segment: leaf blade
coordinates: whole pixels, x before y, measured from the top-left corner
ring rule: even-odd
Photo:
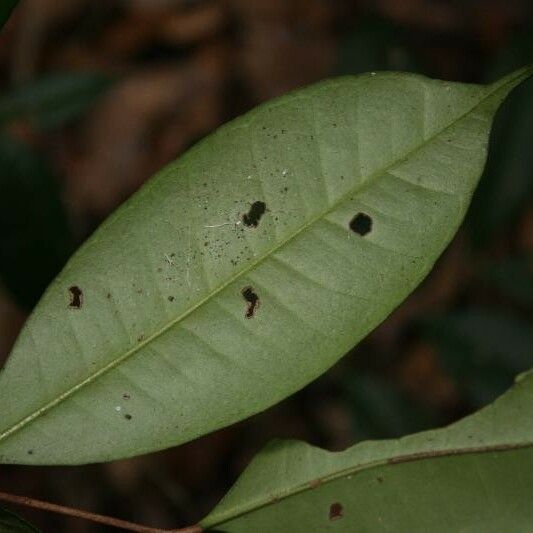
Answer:
[[[533,428],[529,411],[533,397],[533,372],[519,376],[516,384],[493,404],[446,428],[410,435],[401,439],[363,442],[342,452],[332,453],[295,441],[275,441],[259,453],[217,507],[199,524],[203,527],[213,527],[232,532],[277,528],[282,523],[285,528],[299,528],[308,531],[321,531],[328,527],[349,531],[355,528],[362,531],[408,530],[413,531],[485,530],[498,531],[529,525],[532,517],[529,496],[533,481],[524,473],[533,461]],[[343,515],[333,522],[329,513],[332,501],[341,506]]]
[[[488,87],[444,83],[417,76],[388,73],[325,82],[268,103],[215,132],[158,175],[122,207],[85,244],[46,293],[27,325],[0,377],[0,405],[6,415],[0,433],[0,462],[71,463],[106,460],[142,453],[181,443],[265,409],[313,380],[370,331],[423,279],[458,227],[483,166],[492,115],[510,89],[531,73],[524,69]],[[252,320],[247,320],[243,290],[249,286],[259,295],[260,306]],[[258,227],[246,227],[244,215],[257,202],[267,203]],[[357,213],[372,217],[372,231],[364,236],[349,229]],[[20,390],[34,390],[39,382],[39,391],[20,406]],[[83,309],[72,309],[72,291],[82,294]],[[73,434],[87,445],[83,451],[71,441]],[[37,344],[46,346],[48,356],[41,361]],[[49,440],[35,440],[40,434],[54,435]],[[376,290],[386,294],[376,300]]]

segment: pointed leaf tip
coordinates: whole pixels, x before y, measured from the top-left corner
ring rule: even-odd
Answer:
[[[531,72],[525,69],[502,83],[502,89],[432,80],[418,75],[389,73],[343,78],[313,85],[265,104],[219,129],[159,174],[104,223],[71,259],[30,316],[0,377],[0,463],[71,464],[119,459],[179,444],[262,411],[318,377],[378,325],[423,280],[462,222],[471,196],[482,173],[493,113],[506,89]]]

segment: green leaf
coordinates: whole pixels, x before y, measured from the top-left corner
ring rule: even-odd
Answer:
[[[473,200],[468,225],[474,245],[486,245],[490,240],[500,236],[509,230],[509,225],[517,220],[533,194],[533,153],[529,148],[533,134],[533,80],[528,80],[516,92],[510,100],[504,103],[494,124],[489,156],[484,174]],[[493,81],[505,73],[516,69],[518,65],[529,64],[533,59],[533,27],[530,25],[514,33],[508,45],[499,52],[489,69],[487,79]]]
[[[18,4],[18,0],[2,0],[0,3],[0,30],[9,19],[13,10],[16,6]]]
[[[31,120],[37,126],[43,129],[52,129],[69,122],[83,114],[110,85],[111,81],[108,77],[100,73],[82,72],[66,72],[62,73],[56,73],[14,88],[0,97],[0,124],[23,118]]]
[[[533,401],[533,372],[519,377],[515,386],[490,406],[444,429],[429,431],[394,440],[364,442],[339,453],[333,453],[296,441],[277,441],[269,445],[255,458],[223,500],[200,524],[205,527],[231,533],[254,531],[356,531],[361,533],[387,531],[431,532],[468,531],[530,531],[533,520],[531,497],[533,490],[533,420],[531,416]]]
[[[0,508],[0,531],[3,533],[38,533],[39,530],[27,522],[16,515],[10,512]]]
[[[504,312],[499,309],[473,307],[469,309],[425,320],[425,334],[436,341],[446,370],[451,373],[455,380],[466,393],[468,402],[476,408],[480,407],[492,401],[506,390],[512,382],[515,375],[524,371],[531,367],[533,348],[533,331],[529,321],[508,311]]]
[[[386,19],[371,17],[363,20],[342,38],[339,48],[339,63],[337,69],[338,74],[359,74],[364,72],[382,70],[405,70],[418,71],[416,59],[406,45],[403,38],[402,29],[392,24]]]
[[[479,273],[480,278],[489,285],[495,287],[501,294],[515,302],[524,306],[529,309],[533,309],[533,253],[522,255],[509,257],[496,262],[492,262],[486,265]]]
[[[114,459],[177,445],[266,409],[316,378],[373,329],[420,283],[457,230],[483,168],[492,116],[510,90],[533,72],[533,67],[516,72],[488,87],[430,80],[419,75],[384,73],[326,81],[267,103],[216,131],[159,174],[103,224],[70,261],[46,293],[28,321],[0,377],[0,461],[7,463],[81,463]]]
[[[475,244],[481,245],[508,229],[510,223],[515,221],[531,199],[533,191],[533,152],[530,148],[533,135],[533,80],[529,79],[519,88],[513,98],[504,104],[498,118],[495,123],[494,132],[491,145],[493,149],[489,156],[484,174],[473,202],[469,225],[473,239]]]
[[[61,201],[59,186],[49,162],[24,144],[6,135],[0,135],[0,280],[21,305],[29,309],[34,306],[48,285],[64,265],[73,249],[72,241],[66,214]]]
[[[345,391],[348,395],[347,403],[353,410],[353,423],[357,440],[363,440],[379,438],[390,438],[434,427],[438,424],[429,407],[418,405],[387,379],[376,375],[362,373],[362,375],[348,375],[343,381]]]

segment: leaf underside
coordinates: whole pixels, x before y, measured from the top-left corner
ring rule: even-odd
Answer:
[[[420,283],[457,230],[483,168],[492,116],[509,91],[531,73],[525,68],[487,87],[436,81],[412,74],[378,73],[326,81],[269,102],[216,131],[158,174],[106,221],[78,251],[49,288],[28,321],[0,377],[0,463],[71,464],[111,460],[177,445],[266,409],[316,378],[371,331]]]
[[[375,533],[383,531],[414,532],[446,532],[453,531],[476,532],[531,531],[533,522],[531,495],[533,490],[533,421],[530,410],[533,403],[533,372],[522,376],[514,387],[490,406],[444,429],[425,432],[394,440],[365,442],[339,453],[331,453],[297,441],[276,441],[267,446],[252,462],[232,489],[201,525],[229,533],[256,531],[351,531]]]

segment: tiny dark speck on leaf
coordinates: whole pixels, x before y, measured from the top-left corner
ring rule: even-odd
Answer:
[[[173,302],[175,298],[174,296],[168,296],[168,300],[171,302]]]
[[[245,287],[241,292],[243,297],[248,304],[245,315],[245,318],[253,318],[254,314],[260,303],[258,295],[254,291],[252,287]]]
[[[29,455],[33,455],[34,451],[33,453],[33,450],[28,450],[27,453]]]
[[[257,201],[252,204],[250,209],[248,213],[244,214],[242,218],[244,224],[249,227],[257,227],[259,222],[261,218],[264,214],[266,210],[266,204],[261,201]]]
[[[376,478],[379,483],[382,483],[383,482],[383,478],[382,477],[378,477]]]
[[[130,420],[132,419],[132,415],[128,414],[125,414],[124,417],[126,420]]]
[[[124,393],[122,397],[124,398],[122,399],[129,400],[131,398],[130,394],[126,393]]]
[[[372,227],[372,218],[368,215],[359,211],[352,219],[349,224],[350,229],[361,236],[365,236],[371,231]]]
[[[337,502],[336,503],[332,503],[329,510],[329,520],[333,521],[339,519],[343,517],[343,508],[341,504]]]
[[[77,286],[72,286],[68,289],[70,294],[70,300],[69,307],[75,309],[81,309],[83,302],[83,293],[81,289]]]

